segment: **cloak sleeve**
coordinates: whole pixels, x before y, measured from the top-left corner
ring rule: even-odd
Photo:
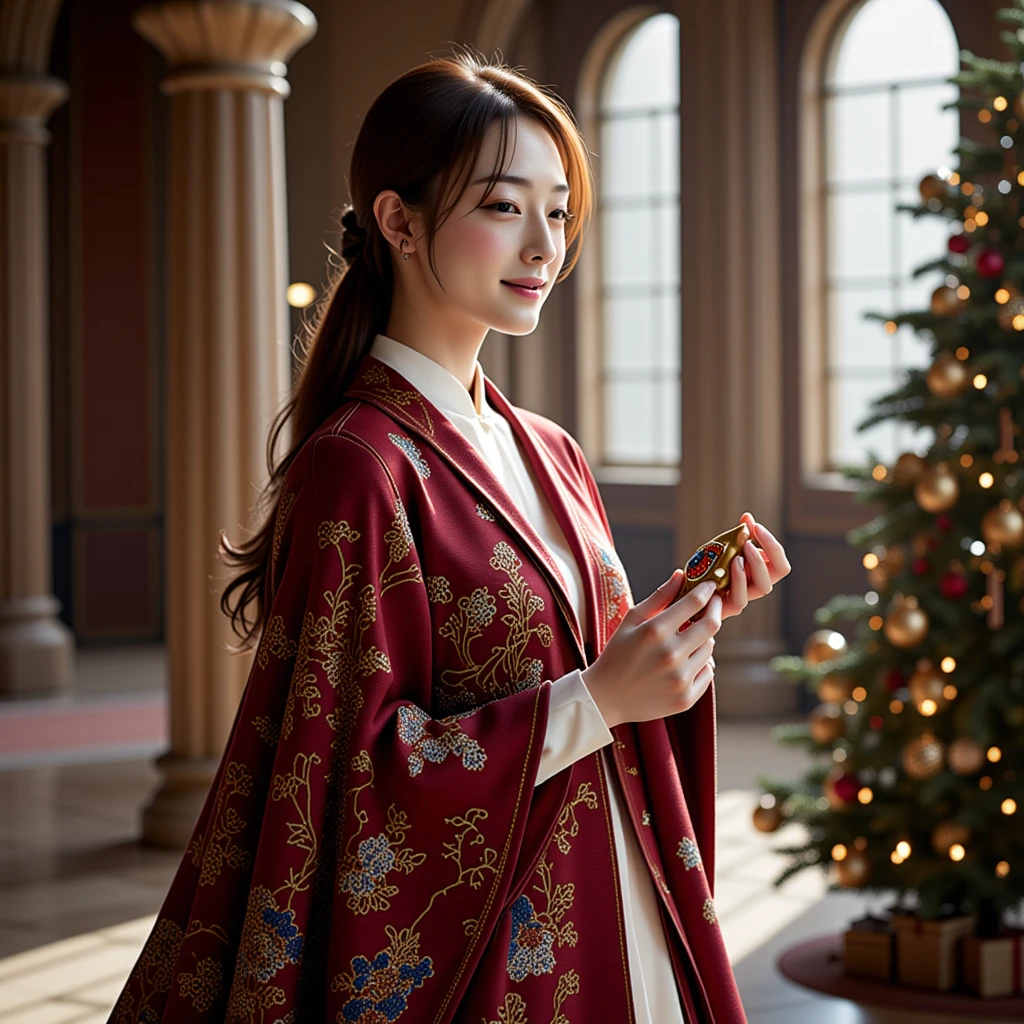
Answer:
[[[233,730],[187,854],[111,1020],[146,1020],[200,1021],[299,1020],[397,1020],[409,1009],[409,1020],[446,1020],[510,897],[517,859],[554,826],[564,786],[534,786],[542,751],[551,687],[549,682],[448,717],[431,716],[432,626],[424,578],[406,508],[385,463],[369,444],[351,435],[326,434],[308,444],[291,468],[279,503],[270,571],[273,597]]]

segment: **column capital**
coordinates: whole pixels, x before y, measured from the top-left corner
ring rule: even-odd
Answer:
[[[169,95],[183,91],[226,89],[261,91],[287,97],[291,89],[286,79],[287,62],[295,52],[312,38],[318,27],[313,12],[295,0],[165,0],[141,7],[132,14],[132,23],[136,31],[160,51],[169,65],[169,73],[161,83],[161,90]]]
[[[45,125],[51,115],[68,97],[69,89],[66,83],[58,79],[44,75],[0,73],[0,144],[16,141],[44,144],[49,142],[50,134]]]

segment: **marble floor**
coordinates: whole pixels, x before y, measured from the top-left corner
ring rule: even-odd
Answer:
[[[0,772],[0,1024],[98,1024],[105,1019],[143,943],[180,856],[138,844],[139,813],[157,783],[157,774],[148,758],[97,763],[50,764]],[[796,775],[802,768],[803,754],[771,743],[768,721],[725,720],[720,725],[716,906],[750,1024],[950,1024],[964,1019],[902,1013],[877,1015],[845,1001],[822,998],[784,980],[774,967],[779,951],[805,937],[842,930],[848,920],[880,907],[857,893],[827,894],[819,871],[804,871],[776,890],[771,884],[785,862],[772,848],[798,839],[794,825],[766,837],[752,828],[755,775],[767,771]]]

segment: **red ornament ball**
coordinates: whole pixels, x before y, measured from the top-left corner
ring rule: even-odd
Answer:
[[[930,565],[926,558],[917,558],[912,564],[912,570],[915,575],[921,576],[926,575],[930,568]]]
[[[884,724],[883,716],[875,714],[869,720],[869,724],[871,728],[877,731],[882,729]]]
[[[954,253],[961,254],[966,253],[970,246],[970,242],[966,234],[954,234],[949,237],[948,244],[949,251]]]
[[[849,803],[855,800],[860,789],[860,784],[856,776],[851,774],[844,774],[835,780],[834,788],[836,795],[845,802]]]
[[[937,529],[944,533],[949,531],[952,526],[952,521],[950,517],[944,514],[941,514],[935,517],[935,525]]]
[[[889,691],[893,692],[905,685],[906,678],[899,668],[893,668],[884,676],[884,683]]]
[[[959,600],[967,593],[969,586],[967,577],[960,573],[951,571],[944,574],[939,581],[939,591],[946,600]]]
[[[994,278],[1002,275],[1005,265],[1004,257],[997,249],[984,249],[978,255],[975,262],[976,269],[979,275],[985,278]]]

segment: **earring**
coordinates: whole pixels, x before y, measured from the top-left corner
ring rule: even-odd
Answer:
[[[404,247],[408,241],[407,239],[403,239],[401,243],[400,248],[402,251],[402,255],[404,260],[408,260],[411,254],[404,252]]]

